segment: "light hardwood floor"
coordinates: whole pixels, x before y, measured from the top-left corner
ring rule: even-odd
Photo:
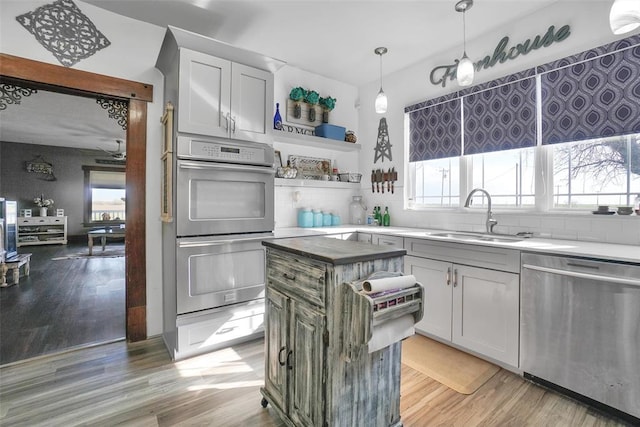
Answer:
[[[0,426],[73,426],[77,425],[106,426],[283,426],[269,408],[261,408],[259,388],[263,383],[263,340],[254,341],[176,363],[171,361],[160,338],[155,338],[132,344],[120,342],[29,360],[0,368]],[[403,365],[402,376],[401,416],[405,426],[615,426],[621,424],[565,397],[536,386],[505,370],[500,371],[473,395],[462,395]]]

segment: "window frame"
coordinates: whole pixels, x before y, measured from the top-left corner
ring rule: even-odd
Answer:
[[[112,226],[116,225],[125,224],[126,220],[113,220],[103,221],[105,220],[95,221],[91,220],[92,206],[92,198],[91,175],[91,171],[110,172],[119,172],[125,174],[125,167],[90,166],[84,165],[82,167],[84,175],[83,192],[83,227],[90,227]]]

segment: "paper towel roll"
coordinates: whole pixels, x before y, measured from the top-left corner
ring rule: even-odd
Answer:
[[[378,326],[374,327],[372,336],[368,343],[368,353],[372,353],[410,336],[415,334],[414,325],[414,316],[409,314],[383,323]]]
[[[396,289],[402,289],[414,286],[417,281],[413,275],[407,275],[403,276],[391,277],[368,280],[364,281],[362,286],[364,291],[367,293],[374,293]]]

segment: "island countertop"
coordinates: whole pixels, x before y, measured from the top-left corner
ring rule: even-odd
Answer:
[[[304,256],[321,261],[330,263],[336,265],[340,265],[363,261],[396,257],[406,255],[406,250],[387,246],[372,245],[368,243],[348,241],[336,239],[329,239],[307,238],[276,239],[269,239],[262,241],[264,246]]]

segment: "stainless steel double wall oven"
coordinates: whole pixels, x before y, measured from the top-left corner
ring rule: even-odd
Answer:
[[[177,239],[176,264],[177,290],[177,314],[184,314],[264,298],[264,250],[261,244],[262,239],[271,235],[274,227],[274,151],[270,145],[248,142],[221,142],[179,135],[177,143],[176,190],[176,208],[175,215]]]

